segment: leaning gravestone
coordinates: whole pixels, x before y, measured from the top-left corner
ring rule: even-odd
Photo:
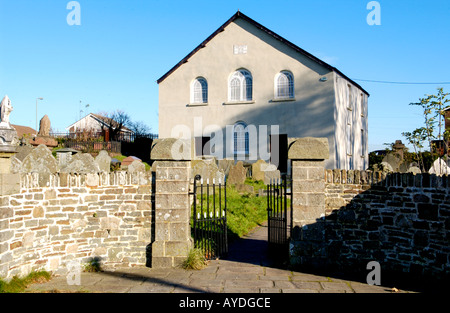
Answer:
[[[98,165],[101,172],[105,172],[109,173],[111,168],[111,158],[106,150],[101,150],[97,156],[96,155],[95,161]]]
[[[227,184],[232,185],[241,184],[245,182],[247,170],[248,169],[244,168],[243,163],[242,161],[238,161],[235,165],[231,167],[228,176],[227,180]]]

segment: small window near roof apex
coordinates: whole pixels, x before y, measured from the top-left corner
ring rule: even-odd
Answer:
[[[195,104],[203,103],[207,103],[208,101],[208,85],[206,79],[202,77],[197,77],[193,82],[191,88],[191,103],[197,103]]]
[[[291,72],[287,71],[282,71],[276,75],[275,80],[275,99],[293,99],[294,97],[294,78]]]

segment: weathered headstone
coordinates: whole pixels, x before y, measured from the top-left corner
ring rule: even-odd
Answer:
[[[75,173],[82,174],[93,173],[97,173],[101,172],[98,164],[96,163],[94,158],[90,154],[86,153],[79,153],[72,156],[72,160],[66,167],[62,168],[60,172],[65,173]]]
[[[233,159],[221,159],[223,160],[218,160],[217,163],[218,169],[222,171],[225,175],[229,175],[228,174],[230,170],[232,165],[233,166],[235,164],[235,160]]]
[[[111,158],[108,153],[107,151],[103,150],[102,151],[101,150],[97,156],[96,155],[95,161],[98,165],[101,172],[105,172],[109,173],[111,169]]]
[[[24,173],[31,173],[35,172],[40,173],[56,173],[58,170],[58,165],[57,161],[53,156],[51,150],[44,145],[39,145],[30,152],[24,159],[22,163],[22,167],[21,172]]]
[[[10,168],[11,173],[20,173],[22,166],[22,161],[16,157],[15,156],[11,158],[11,170]]]
[[[59,168],[63,168],[69,164],[71,162],[73,154],[75,154],[79,152],[79,151],[69,148],[63,148],[56,151],[56,158],[58,162]]]
[[[134,160],[129,166],[128,164],[127,171],[128,173],[145,172],[145,164],[140,160]]]
[[[267,164],[263,159],[262,161],[261,159],[256,162],[252,164],[252,177],[255,181],[256,180],[264,181],[264,171],[267,165]]]
[[[247,170],[248,169],[244,168],[243,163],[242,161],[238,161],[236,164],[231,167],[228,176],[227,180],[227,184],[232,185],[241,184],[245,182]]]
[[[246,184],[240,183],[235,185],[236,189],[239,193],[243,193],[252,194],[254,193],[254,187]]]
[[[16,151],[16,147],[19,141],[16,130],[11,125],[9,121],[9,116],[13,109],[10,99],[6,95],[0,103],[0,195],[7,195],[16,193],[20,191],[20,174],[11,172],[14,155]]]
[[[30,145],[21,145],[15,148],[17,153],[16,153],[15,157],[21,161],[23,161],[28,154],[33,150],[33,147]]]
[[[384,163],[389,164],[390,168],[388,167],[389,170],[393,172],[399,172],[399,168],[402,161],[396,154],[392,153],[388,153],[383,159],[382,161],[382,165],[384,161]]]
[[[211,160],[203,160],[196,162],[191,172],[191,177],[195,177],[196,175],[200,175],[206,183],[207,179],[212,185],[213,180],[213,178],[216,184],[220,181],[222,183],[224,182],[224,178],[225,176],[224,172],[220,170],[213,159],[209,159]]]
[[[276,170],[270,170],[264,171],[264,183],[267,184],[276,180],[278,180],[281,178],[281,174],[280,171],[275,169]]]

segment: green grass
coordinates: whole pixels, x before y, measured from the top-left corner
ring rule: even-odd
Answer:
[[[198,248],[192,248],[189,252],[187,259],[183,262],[183,268],[186,269],[190,269],[199,270],[207,266],[207,261],[202,250]]]
[[[259,197],[255,194],[249,193],[241,193],[234,188],[234,186],[227,186],[227,229],[228,241],[229,243],[237,239],[246,235],[247,233],[267,220],[267,197]],[[245,183],[248,185],[253,186],[256,193],[260,189],[267,189],[264,183],[260,181],[254,181],[248,178]],[[203,201],[204,211],[207,204],[206,190],[204,188],[204,194],[201,198],[199,194],[198,196],[197,210],[200,211],[200,201]],[[223,209],[225,205],[223,196],[224,192],[222,188],[221,208]],[[216,208],[218,208],[218,189],[216,189]],[[212,206],[213,200],[212,196],[209,197],[210,211]]]
[[[45,271],[35,271],[37,272],[32,272],[24,278],[20,278],[15,276],[10,280],[12,281],[6,282],[0,279],[0,293],[19,293],[24,292],[26,288],[30,285],[34,283],[39,283],[48,281],[51,277],[51,274]]]
[[[259,197],[253,194],[240,194],[236,189],[228,187],[227,190],[227,225],[229,237],[229,240],[233,240],[241,237],[247,234],[247,233],[267,220],[267,197]]]
[[[100,258],[94,257],[96,258],[91,258],[84,266],[84,271],[87,272],[101,272],[103,271],[101,267],[101,262]]]

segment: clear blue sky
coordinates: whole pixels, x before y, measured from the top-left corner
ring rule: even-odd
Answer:
[[[126,111],[134,121],[143,121],[156,133],[158,129],[158,89],[157,80],[228,19],[238,10],[309,52],[336,67],[352,79],[359,79],[402,82],[450,82],[450,0],[414,1],[380,0],[381,14],[381,25],[369,26],[366,21],[369,0],[318,0],[314,1],[288,0],[192,1],[157,0],[78,0],[81,7],[81,25],[69,26],[66,19],[70,11],[66,9],[69,0],[0,0],[0,99],[6,94],[11,98],[14,110],[10,118],[12,123],[36,127],[36,97],[43,97],[38,106],[38,120],[47,113],[55,130],[62,131],[80,117],[80,110],[96,113],[120,109]],[[450,85],[412,85],[384,84],[358,81],[371,95],[369,99],[369,150],[384,149],[383,144],[402,138],[401,133],[422,126],[421,112],[408,104],[435,91],[440,86],[449,91]]]

